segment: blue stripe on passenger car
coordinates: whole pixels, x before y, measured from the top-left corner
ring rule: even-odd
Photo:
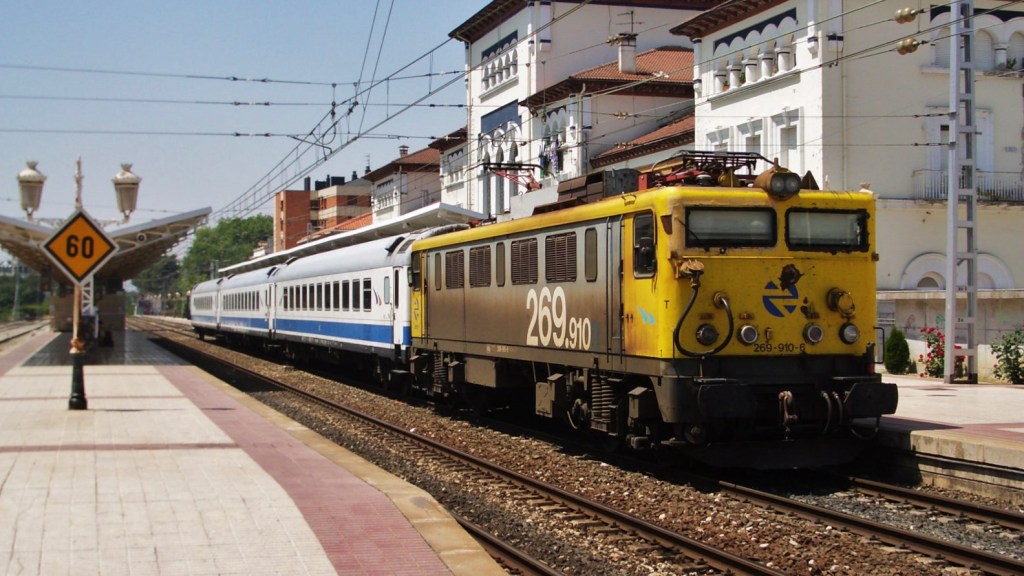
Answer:
[[[324,321],[311,319],[279,319],[275,323],[277,331],[282,332],[298,333],[326,337],[340,338],[388,345],[392,344],[392,325],[387,325]],[[403,345],[408,345],[411,341],[411,330],[407,325],[403,330]]]
[[[221,316],[221,326],[239,327],[252,329],[267,330],[269,329],[269,324],[266,318],[261,317],[257,318],[249,317],[241,317]]]

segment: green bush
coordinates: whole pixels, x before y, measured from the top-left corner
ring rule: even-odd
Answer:
[[[997,363],[994,369],[994,375],[998,378],[1009,381],[1014,384],[1024,384],[1024,327],[1018,327],[1012,333],[1006,334],[998,341],[992,344],[992,350],[997,359]]]
[[[909,347],[905,336],[898,327],[894,327],[891,333],[885,342],[884,351],[884,365],[888,373],[893,374],[904,374],[908,373],[911,362]]]

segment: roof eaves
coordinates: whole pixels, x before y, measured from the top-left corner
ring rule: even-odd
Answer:
[[[727,0],[717,6],[696,15],[670,29],[671,34],[687,37],[693,39],[703,38],[704,36],[741,21],[770,8],[784,3],[789,0]]]

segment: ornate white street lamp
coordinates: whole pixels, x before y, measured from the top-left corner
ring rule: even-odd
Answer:
[[[47,177],[36,170],[37,161],[27,161],[27,168],[23,170],[19,173],[17,178],[21,195],[21,207],[25,211],[28,220],[32,222],[32,216],[38,209],[40,204],[43,186]]]
[[[137,199],[141,178],[130,171],[133,164],[128,163],[121,164],[122,169],[112,180],[114,185],[118,209],[124,216],[124,223],[128,223],[130,214],[134,212],[136,208]]]

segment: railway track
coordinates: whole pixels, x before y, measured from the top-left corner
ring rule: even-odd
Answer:
[[[927,556],[986,574],[1010,576],[1024,574],[1024,562],[1007,556],[995,554],[953,542],[932,537],[918,532],[902,529],[883,523],[823,507],[798,501],[791,498],[728,482],[721,481],[717,484],[725,491],[737,497],[764,507],[797,515],[815,523],[826,523],[832,526],[849,530],[888,545],[911,550]],[[921,497],[918,501],[927,506],[926,502],[946,502],[949,506],[958,508],[957,513],[972,507],[967,504],[933,496]],[[898,493],[897,487],[874,483],[876,490],[890,494]],[[975,515],[995,522],[975,507]]]
[[[0,327],[0,345],[8,343],[46,327],[49,323],[45,320],[38,320],[36,321],[20,321],[5,323]]]
[[[852,488],[863,494],[883,498],[891,502],[921,509],[937,511],[970,519],[981,523],[1000,526],[1020,532],[1024,532],[1024,515],[1017,511],[960,500],[937,494],[915,490],[863,478],[848,477],[847,480]]]
[[[386,440],[395,450],[415,459],[441,459],[445,467],[466,477],[490,490],[508,494],[578,529],[584,529],[599,533],[607,540],[616,540],[632,553],[665,557],[676,556],[672,561],[698,573],[715,572],[756,576],[781,576],[785,573],[668,530],[596,502],[494,464],[486,460],[455,449],[300,388],[264,376],[243,366],[234,365],[230,368],[240,379],[260,383],[258,387],[275,386],[353,421],[354,426],[373,429],[375,434],[386,435]],[[464,520],[466,527],[486,541],[488,546],[502,550],[498,558],[536,574],[558,574],[550,566],[503,542],[501,538],[480,534],[481,529]],[[163,340],[162,345],[198,364],[223,361],[171,340]]]
[[[797,573],[787,566],[783,571],[776,568],[782,563],[751,560],[751,554],[737,555],[683,536],[595,501],[591,501],[529,477],[500,467],[384,422],[374,422],[375,434],[388,436],[382,442],[403,447],[395,450],[407,452],[412,459],[445,460],[442,465],[491,491],[516,499],[537,510],[541,510],[574,529],[597,534],[605,541],[615,541],[619,547],[632,553],[660,559],[671,558],[690,573],[774,574]],[[913,552],[936,559],[941,564],[967,567],[970,574],[1024,574],[1024,563],[1009,557],[982,551],[869,520],[735,484],[719,482],[720,491],[736,499],[779,514],[805,519],[809,526],[826,525],[865,536],[872,546]],[[944,510],[950,514],[964,514],[979,522],[996,522],[1018,531],[1021,519],[1012,513],[997,521],[983,506],[940,498],[913,505]],[[856,489],[894,501],[909,501],[911,496],[921,499],[932,495],[915,491],[901,492],[895,487],[865,481],[855,482]],[[552,574],[550,565],[540,562],[530,567],[529,555],[513,560],[519,554],[513,546],[510,552],[493,552],[496,558],[521,573]],[[149,323],[149,329],[195,340],[186,324],[173,325]],[[369,428],[371,420],[357,414],[345,414],[353,420],[352,427]],[[314,397],[310,400],[338,411],[331,400]],[[467,530],[476,532],[477,528],[467,520]],[[500,549],[502,540],[499,536],[493,546]],[[293,393],[308,396],[303,390]]]

